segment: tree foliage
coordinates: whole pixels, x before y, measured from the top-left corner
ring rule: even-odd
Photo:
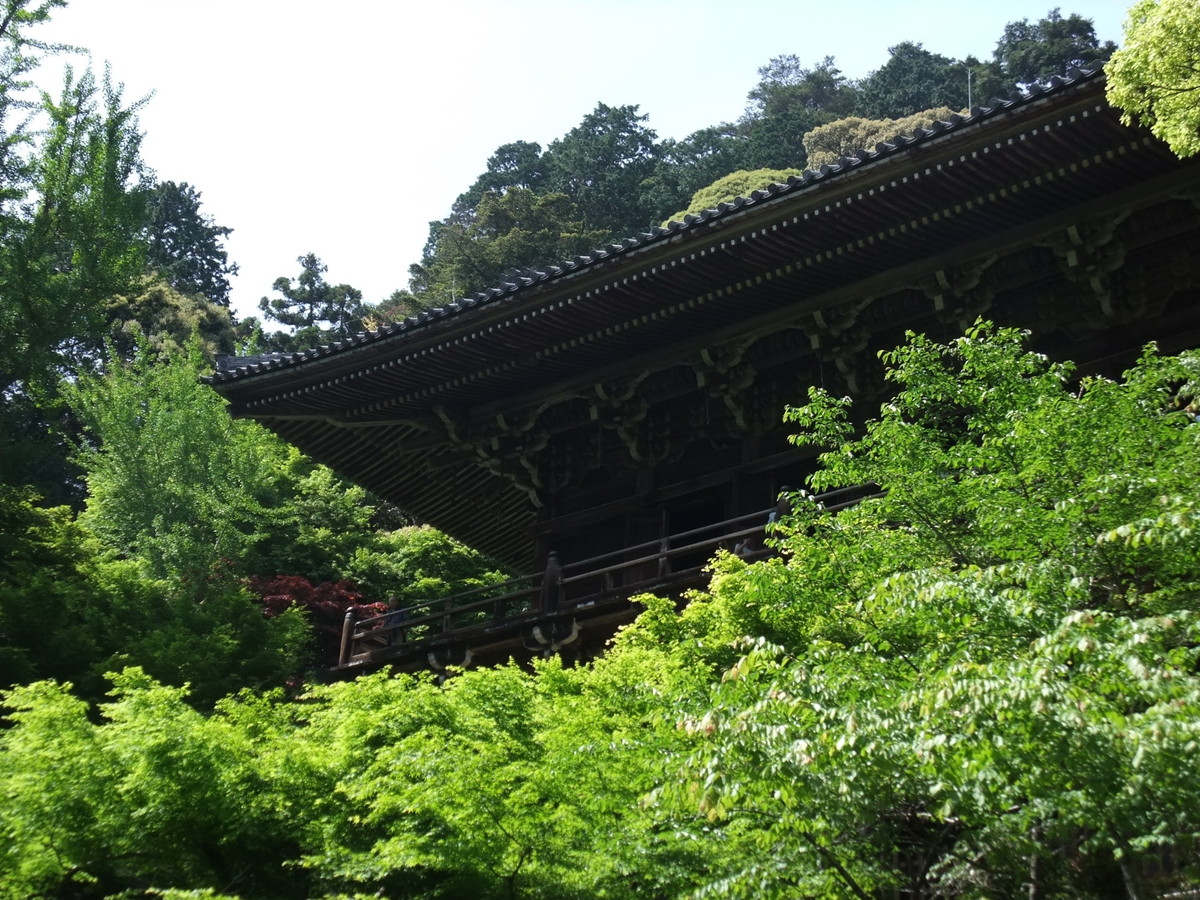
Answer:
[[[233,229],[214,224],[211,217],[201,212],[201,193],[189,184],[166,181],[149,188],[147,199],[146,252],[148,265],[174,289],[184,294],[198,295],[218,305],[229,307],[230,276],[238,273],[237,263],[230,263],[223,242]]]
[[[834,57],[828,56],[814,66],[806,67],[795,54],[786,54],[773,58],[758,70],[760,81],[748,94],[751,115],[772,116],[797,106],[836,117],[847,115],[855,109],[856,87],[837,67]]]
[[[773,183],[784,183],[789,177],[803,174],[800,169],[772,170],[767,168],[750,171],[737,171],[721,178],[710,185],[697,191],[693,196],[687,208],[669,217],[667,221],[677,220],[681,221],[687,216],[711,209],[715,209],[719,204],[736,198],[749,196],[753,191],[764,188]]]
[[[994,62],[1004,76],[1023,87],[1048,81],[1051,77],[1064,75],[1070,68],[1105,61],[1111,57],[1117,46],[1111,41],[1099,42],[1092,21],[1076,13],[1063,18],[1058,7],[1054,8],[1043,18],[1032,24],[1026,19],[1008,23],[993,55]]]
[[[642,200],[641,184],[655,173],[661,153],[656,133],[645,124],[649,116],[639,114],[637,105],[614,107],[599,102],[594,110],[584,117],[580,124],[552,143],[548,149],[547,188],[566,194],[578,207],[585,228],[623,235],[643,230],[662,217]]]
[[[324,277],[327,267],[314,253],[308,253],[296,259],[302,270],[296,279],[282,276],[276,279],[272,289],[281,296],[272,298],[262,297],[258,305],[266,318],[288,327],[292,331],[272,333],[266,340],[270,349],[287,351],[305,349],[322,342],[337,340],[362,329],[362,320],[367,311],[360,291],[346,284],[330,284]]]
[[[868,896],[887,889],[947,896],[1012,895],[1029,888],[1044,896],[1088,895],[1112,880],[1142,897],[1164,846],[1187,857],[1196,822],[1184,810],[1196,801],[1200,780],[1181,776],[1180,764],[1195,737],[1197,588],[1194,533],[1181,512],[1200,434],[1182,407],[1199,387],[1200,359],[1144,359],[1123,384],[1093,378],[1074,391],[1067,370],[1020,351],[1018,334],[977,331],[946,347],[918,337],[886,358],[899,392],[860,438],[852,436],[843,402],[815,392],[811,404],[790,413],[805,439],[829,446],[813,489],[874,482],[881,495],[835,517],[803,501],[782,536],[790,557],[766,578],[749,569],[737,591],[754,593],[771,637],[787,639],[783,647],[761,640],[724,680],[710,712],[688,725],[712,737],[676,797],[750,837],[742,864],[721,892],[759,896]],[[1161,521],[1173,534],[1146,540],[1148,523]]]
[[[589,251],[602,244],[608,232],[587,230],[575,203],[564,193],[537,194],[530,188],[511,186],[501,192],[484,192],[466,226],[452,221],[437,224],[423,262],[410,268],[411,284],[417,294],[444,303],[496,285],[504,280],[504,274],[513,269],[540,268]]]
[[[960,62],[925,49],[921,43],[908,41],[889,47],[889,61],[868,75],[859,85],[857,109],[862,116],[874,119],[911,116],[922,110],[940,107],[965,108],[967,104],[967,68]]]
[[[779,555],[753,565],[725,553],[711,564],[711,583],[680,612],[670,600],[643,596],[645,611],[593,664],[566,669],[557,661],[467,672],[443,684],[385,673],[310,689],[299,703],[246,693],[221,702],[210,718],[190,714],[180,692],[129,669],[95,720],[62,688],[43,682],[9,692],[10,727],[0,733],[0,829],[12,851],[0,856],[0,882],[10,897],[69,892],[99,897],[127,890],[222,891],[245,897],[443,896],[514,897],[873,897],[892,893],[944,897],[1148,897],[1183,888],[1195,880],[1200,780],[1192,763],[1200,718],[1200,519],[1193,487],[1200,472],[1200,355],[1161,359],[1150,350],[1122,381],[1085,378],[1022,349],[1020,333],[981,327],[944,346],[918,336],[885,357],[896,393],[862,429],[853,428],[847,402],[819,392],[788,414],[801,440],[826,447],[811,490],[872,482],[879,490],[857,506],[833,515],[801,492],[773,534]],[[58,778],[64,760],[77,761],[72,779]]]
[[[898,136],[914,134],[917,129],[929,128],[935,122],[948,120],[955,112],[947,107],[922,111],[900,119],[867,119],[852,116],[817,127],[803,137],[810,167],[815,168],[828,164],[834,164],[843,156],[850,157],[862,150],[874,150],[879,143],[894,141]]]
[[[194,595],[202,598],[228,562],[242,560],[262,536],[272,469],[282,465],[287,450],[259,426],[229,418],[221,398],[197,382],[203,364],[197,351],[161,361],[145,348],[127,364],[113,354],[104,372],[82,377],[71,389],[71,400],[85,426],[88,439],[78,449],[90,492],[82,523],[111,549],[142,561],[154,578],[180,577]]]
[[[43,101],[49,129],[29,161],[7,185],[12,198],[0,218],[0,273],[6,286],[0,310],[0,329],[7,336],[0,350],[0,381],[7,391],[47,387],[64,367],[76,368],[94,358],[106,331],[105,301],[141,276],[144,264],[138,235],[142,214],[140,194],[130,189],[138,176],[140,135],[136,130],[135,107],[124,106],[120,88],[106,78],[99,86],[89,71],[76,78],[68,67],[60,99]]]
[[[147,277],[126,292],[113,295],[106,303],[106,312],[112,323],[110,338],[118,354],[124,359],[132,359],[137,353],[140,342],[155,356],[166,356],[184,352],[194,340],[200,343],[205,359],[211,362],[217,355],[234,353],[235,345],[235,331],[228,307],[197,293],[183,293],[159,278]]]
[[[1127,14],[1123,48],[1115,53],[1107,69],[1109,102],[1123,110],[1123,120],[1128,124],[1139,121],[1168,144],[1177,155],[1184,157],[1200,153],[1200,41],[1200,9],[1194,0],[1143,0],[1134,5]]]

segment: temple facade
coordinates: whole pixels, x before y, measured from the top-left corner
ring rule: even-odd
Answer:
[[[1200,162],[1180,160],[1146,131],[1125,126],[1105,100],[1103,72],[1080,71],[1020,98],[997,102],[708,211],[542,271],[511,271],[503,284],[397,324],[303,353],[225,359],[210,382],[229,402],[233,415],[254,418],[320,462],[518,571],[539,571],[583,560],[612,560],[679,535],[699,535],[714,524],[758,522],[784,486],[802,486],[813,452],[790,446],[781,413],[815,384],[868,405],[882,396],[880,351],[900,344],[909,330],[952,339],[979,317],[1031,330],[1035,349],[1076,360],[1083,370],[1117,374],[1153,339],[1165,353],[1200,344]],[[607,584],[643,582],[698,565],[683,552],[633,570],[613,565]],[[535,621],[558,621],[574,601],[568,591],[526,605],[525,644]],[[693,557],[712,550],[697,537]]]

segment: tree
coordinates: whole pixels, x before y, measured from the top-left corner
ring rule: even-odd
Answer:
[[[836,517],[802,496],[795,498],[796,516],[776,533],[784,558],[748,567],[731,558],[718,565],[711,600],[736,618],[735,630],[760,637],[721,682],[709,711],[686,724],[706,742],[663,796],[704,813],[741,851],[709,887],[717,895],[865,897],[888,891],[942,896],[1099,894],[1103,885],[1124,885],[1123,897],[1145,896],[1185,882],[1183,870],[1164,871],[1158,861],[1174,853],[1181,868],[1194,863],[1190,806],[1200,800],[1200,778],[1182,773],[1200,710],[1200,577],[1196,566],[1198,510],[1189,486],[1196,473],[1200,432],[1186,408],[1200,393],[1200,356],[1161,360],[1150,351],[1121,384],[1100,378],[1073,385],[1070,370],[1021,349],[1018,332],[980,328],[945,346],[918,336],[885,357],[898,392],[860,434],[850,425],[846,402],[813,391],[811,404],[788,413],[804,441],[829,447],[810,485],[815,490],[870,483],[881,493]]]
[[[724,176],[746,168],[744,161],[747,145],[743,126],[735,123],[723,123],[698,130],[681,141],[668,141],[663,143],[663,163],[656,172],[644,185],[646,191],[655,195],[654,204],[657,208],[673,208],[671,204],[676,203]]]
[[[440,304],[502,283],[506,272],[516,269],[544,267],[592,250],[603,242],[607,232],[587,229],[575,204],[564,193],[537,194],[527,188],[510,187],[502,193],[490,192],[483,195],[469,224],[442,223],[437,230],[432,248],[427,247],[423,263],[410,267],[413,294]]]
[[[1194,0],[1141,0],[1130,9],[1125,24],[1124,46],[1114,54],[1108,69],[1107,95],[1110,102],[1123,110],[1122,118],[1128,125],[1139,121],[1168,144],[1177,155],[1184,157],[1200,153],[1200,42],[1200,13]]]
[[[1023,87],[1047,81],[1050,77],[1063,75],[1071,68],[1109,59],[1117,47],[1111,40],[1100,44],[1092,21],[1076,13],[1064,18],[1056,7],[1033,25],[1026,19],[1008,23],[993,55],[994,62],[1004,76]]]
[[[488,193],[501,194],[512,188],[519,188],[539,193],[544,192],[547,162],[540,145],[535,142],[517,141],[500,146],[488,160],[486,171],[477,178],[473,185],[455,200],[450,220],[465,225],[469,224],[482,198]]]
[[[127,290],[144,271],[138,236],[142,221],[140,197],[136,187],[141,169],[136,114],[139,104],[127,105],[107,75],[99,86],[89,71],[77,77],[68,68],[59,98],[33,94],[28,80],[47,48],[31,34],[62,1],[11,0],[0,7],[0,284],[0,418],[0,482],[31,485],[56,502],[78,500],[73,472],[67,464],[62,433],[72,426],[54,406],[57,383],[62,374],[95,363],[109,325],[105,304],[109,296]],[[38,110],[45,128],[30,132],[31,110]]]
[[[82,376],[68,394],[89,438],[78,448],[90,495],[80,522],[114,551],[141,560],[152,578],[177,581],[177,589],[200,599],[216,587],[223,573],[236,574],[262,534],[273,489],[272,471],[283,466],[288,453],[282,444],[261,427],[229,417],[219,396],[197,381],[205,366],[195,345],[187,356],[177,355],[161,360],[143,346],[128,363],[113,354],[104,373]]]
[[[409,289],[398,289],[377,304],[368,305],[362,321],[365,329],[373,330],[396,323],[419,313],[433,305],[425,298],[419,297]]]
[[[822,112],[833,118],[842,117],[853,111],[855,105],[856,89],[837,67],[833,56],[828,56],[812,67],[804,67],[797,56],[789,54],[775,57],[757,70],[761,80],[748,94],[751,105],[747,115],[751,118],[777,115],[790,108],[800,106],[812,112]]]
[[[903,42],[889,48],[890,59],[880,68],[870,73],[859,85],[857,110],[863,117],[880,119],[910,116],[921,110],[937,107],[965,108],[967,99],[967,69],[963,63],[926,50],[921,43]]]
[[[397,598],[403,607],[505,580],[507,574],[478,553],[430,526],[411,526],[380,534],[370,545],[358,547],[344,572],[374,599]]]
[[[171,287],[184,294],[197,294],[216,304],[228,307],[230,289],[229,276],[238,274],[237,263],[229,263],[227,253],[222,243],[233,229],[215,225],[210,216],[201,212],[201,194],[186,182],[178,183],[168,181],[154,185],[147,193],[146,253],[148,266],[166,280]]]
[[[770,184],[786,182],[789,177],[802,174],[800,169],[779,170],[760,169],[751,171],[740,171],[732,173],[717,180],[712,184],[696,192],[687,208],[675,214],[667,219],[682,221],[687,215],[696,214],[709,209],[715,209],[720,203],[729,201],[739,197],[749,196],[753,191],[764,188]]]
[[[839,158],[852,156],[861,150],[874,150],[879,143],[893,141],[901,135],[910,136],[918,129],[928,128],[939,120],[945,121],[955,113],[949,107],[924,111],[904,118],[878,120],[849,117],[817,127],[803,136],[803,142],[808,155],[809,166],[813,168],[836,163]]]
[[[741,127],[746,141],[741,153],[746,169],[775,169],[806,168],[807,158],[803,143],[803,135],[831,119],[829,114],[797,104],[783,107],[773,114],[744,120]]]
[[[672,598],[638,597],[645,610],[592,664],[568,667],[555,660],[462,672],[444,683],[383,673],[311,688],[297,703],[243,691],[202,717],[145,671],[124,671],[95,717],[63,687],[44,681],[6,694],[9,719],[0,735],[0,825],[11,852],[0,854],[0,884],[14,896],[64,895],[94,884],[97,893],[236,890],[244,896],[703,897],[1142,897],[1168,895],[1194,882],[1200,778],[1192,761],[1200,734],[1200,424],[1200,353],[1162,359],[1150,349],[1121,381],[1086,378],[1023,348],[1020,332],[981,325],[945,345],[917,335],[884,357],[896,392],[869,422],[856,428],[847,401],[817,391],[788,414],[801,442],[826,448],[809,488],[874,485],[866,500],[835,514],[801,491],[771,533],[778,555],[752,564],[725,552],[710,563],[711,582],[680,611]]]
[[[360,291],[346,284],[329,284],[324,277],[327,267],[315,254],[310,253],[297,258],[302,273],[295,279],[280,276],[272,287],[281,297],[260,299],[259,307],[265,317],[293,329],[291,334],[280,332],[271,336],[275,349],[291,350],[304,349],[324,341],[339,339],[362,329],[362,316],[366,311]]]
[[[5,233],[0,244],[0,275],[7,286],[0,309],[0,329],[7,335],[0,351],[0,382],[7,391],[49,386],[64,367],[78,367],[94,360],[106,330],[104,302],[139,277],[145,268],[138,234],[142,220],[142,197],[130,189],[141,168],[135,118],[136,107],[124,107],[120,89],[107,78],[100,87],[88,71],[77,79],[68,68],[60,100],[44,99],[50,125],[25,175],[5,185],[14,192],[32,191],[32,205],[13,199],[0,218]]]
[[[660,220],[664,211],[652,210],[641,197],[641,185],[656,172],[661,154],[656,133],[644,124],[648,117],[639,114],[637,105],[611,107],[601,103],[574,128],[551,144],[546,154],[548,158],[547,189],[567,194],[580,211],[584,229],[622,237],[646,228],[653,222]]]
[[[218,354],[233,354],[235,347],[235,332],[228,307],[211,300],[199,293],[184,294],[163,281],[149,276],[127,293],[115,294],[106,304],[107,314],[113,324],[110,337],[117,352],[125,359],[131,359],[137,352],[138,343],[143,341],[154,355],[163,356],[184,351],[195,338],[201,342],[206,360],[212,362]]]

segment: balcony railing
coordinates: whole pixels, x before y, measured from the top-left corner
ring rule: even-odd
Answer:
[[[636,594],[656,591],[674,593],[703,582],[703,568],[722,547],[748,560],[762,559],[774,552],[766,543],[769,522],[785,508],[778,506],[576,561],[562,561],[552,551],[545,571],[427,601],[356,621],[349,612],[343,626],[338,669],[412,654],[459,639],[477,642],[570,615],[593,615],[626,603]],[[872,495],[872,486],[841,489],[811,498],[831,511],[851,506]]]

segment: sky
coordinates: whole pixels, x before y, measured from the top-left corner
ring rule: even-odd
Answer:
[[[547,145],[573,127],[598,104],[637,104],[659,137],[681,139],[702,127],[739,118],[763,63],[788,52],[810,65],[832,55],[847,77],[858,78],[886,63],[888,46],[911,39],[944,56],[989,58],[1008,21],[1045,17],[1051,0],[864,1],[821,4],[775,0],[607,0],[606,4],[556,0],[336,0],[75,0],[39,33],[42,38],[86,48],[97,71],[107,63],[129,99],[151,96],[139,115],[144,159],[161,181],[188,182],[201,193],[202,211],[233,231],[225,246],[241,271],[233,280],[233,307],[240,317],[253,314],[277,277],[299,275],[297,257],[313,251],[327,264],[329,281],[354,285],[372,303],[407,285],[407,269],[421,254],[430,222],[446,216],[454,199],[476,179],[497,147],[519,139]],[[1099,39],[1119,41],[1127,0],[1091,0],[1061,9],[1093,18]]]

